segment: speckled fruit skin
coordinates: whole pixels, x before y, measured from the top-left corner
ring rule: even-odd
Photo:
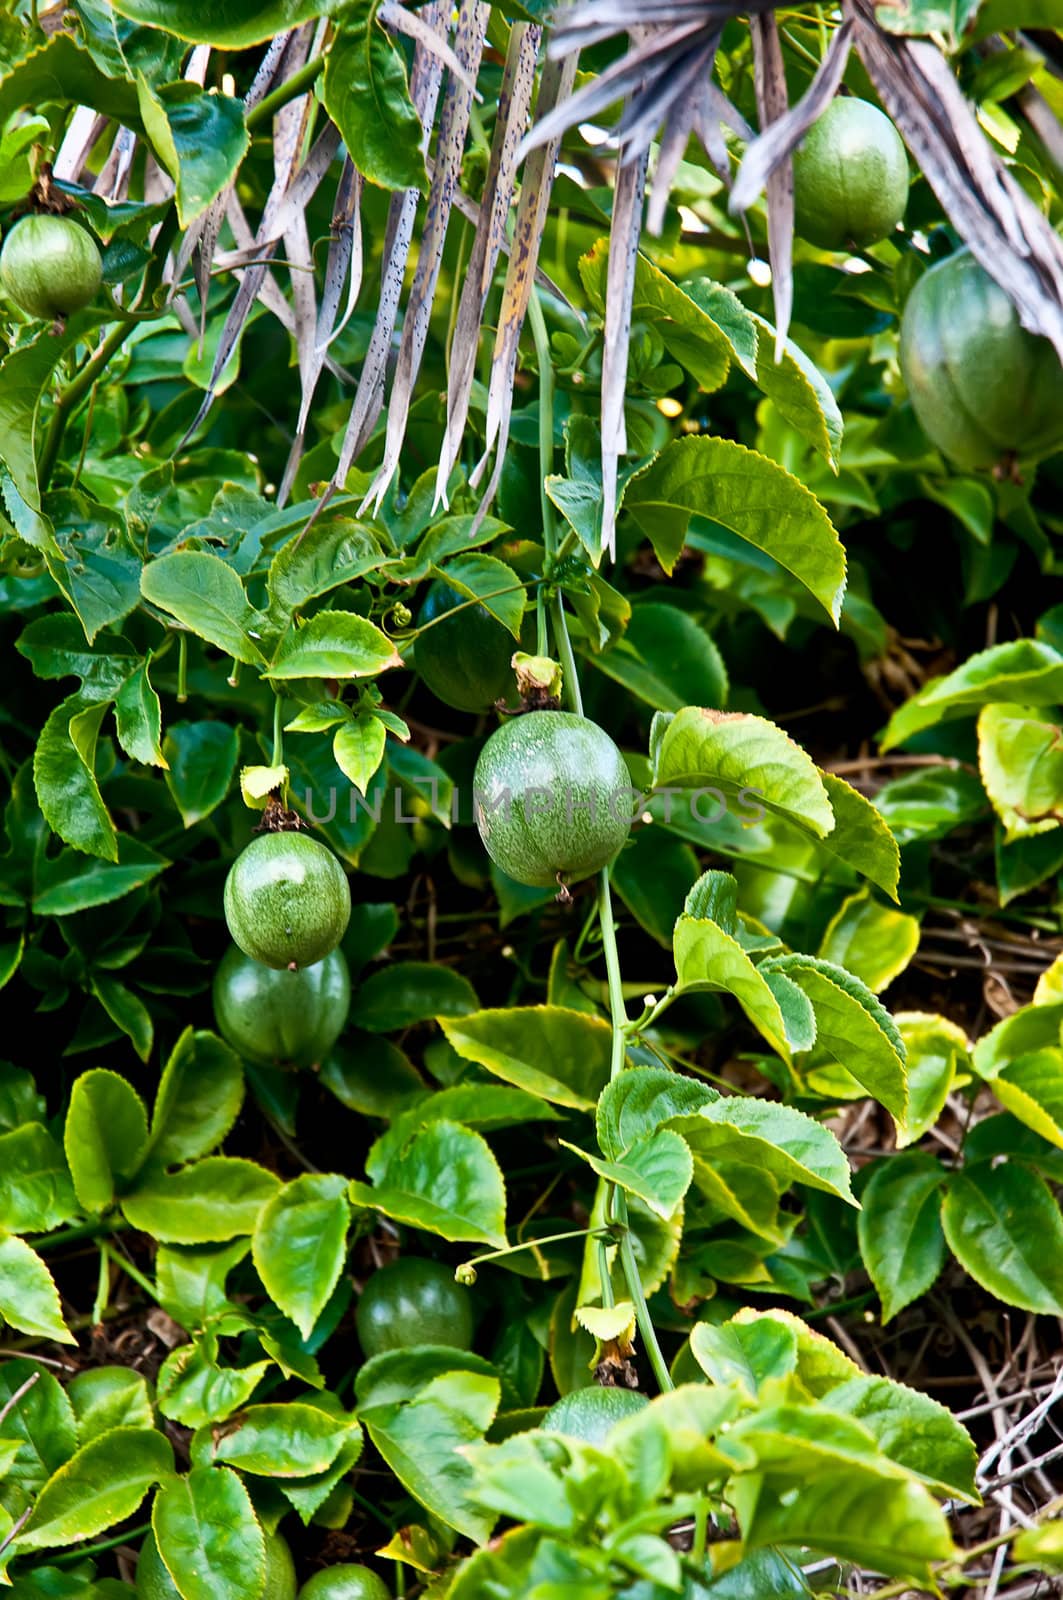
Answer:
[[[477,826],[490,858],[511,878],[528,886],[546,887],[583,880],[613,860],[629,834],[633,791],[629,773],[620,751],[609,736],[593,722],[569,712],[533,711],[507,721],[490,736],[479,756],[474,775]]]
[[[595,1385],[567,1393],[548,1410],[540,1425],[543,1431],[561,1434],[598,1446],[602,1444],[614,1425],[644,1409],[648,1402],[646,1395],[629,1390]]]
[[[182,1600],[179,1593],[159,1553],[153,1532],[146,1536],[137,1564],[135,1588],[140,1600]],[[297,1585],[293,1559],[287,1542],[278,1532],[265,1535],[266,1557],[266,1582],[260,1600],[295,1600]]]
[[[355,1318],[359,1340],[366,1358],[388,1351],[420,1344],[446,1345],[468,1350],[473,1334],[472,1300],[468,1290],[454,1280],[452,1269],[443,1264],[421,1257],[404,1257],[372,1273],[357,1303]]]
[[[929,439],[958,466],[969,470],[990,469],[1009,456],[1025,461],[1040,459],[1063,445],[1063,368],[1050,341],[1025,331],[1010,300],[967,250],[962,250],[926,271],[908,296],[901,323],[900,366],[915,413]]]
[[[455,709],[476,712],[487,710],[499,699],[513,693],[515,680],[510,661],[518,645],[511,635],[483,605],[470,606],[447,619],[447,614],[467,599],[441,579],[430,585],[418,619],[419,627],[444,616],[417,641],[414,651],[415,665],[425,684],[440,701]]]
[[[345,1026],[350,1004],[350,980],[347,962],[339,948],[331,951],[323,960],[293,972],[268,968],[233,946],[218,966],[213,985],[214,1014],[220,1033],[238,1054],[252,1061],[276,1065],[309,1066],[321,1063]]]
[[[96,295],[102,282],[102,261],[98,247],[86,230],[65,216],[35,215],[21,218],[10,231],[0,252],[0,283],[5,294],[29,316],[50,320],[64,318],[89,303]]]
[[[392,1600],[391,1591],[378,1575],[365,1566],[352,1564],[338,1564],[316,1573],[305,1583],[299,1593],[298,1600]]]
[[[795,229],[801,237],[823,249],[839,250],[851,246],[865,247],[888,237],[903,218],[907,204],[910,176],[904,145],[893,123],[876,107],[858,98],[837,97],[813,125],[793,157],[794,173]]]
[[[244,953],[272,968],[306,967],[322,960],[340,942],[350,917],[350,892],[346,876],[336,856],[318,841],[298,832],[278,832],[259,835],[239,856],[227,876],[224,892],[224,912],[231,936]]]

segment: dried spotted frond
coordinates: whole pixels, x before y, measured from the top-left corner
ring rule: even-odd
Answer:
[[[768,200],[768,237],[776,327],[775,362],[781,362],[793,306],[792,260],[793,256],[794,194],[793,164],[787,151],[776,160],[766,180]],[[762,130],[767,130],[788,111],[788,101],[784,62],[776,22],[773,14],[751,18],[756,100]]]

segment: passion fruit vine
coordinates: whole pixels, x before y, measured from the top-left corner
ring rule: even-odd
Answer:
[[[876,106],[851,96],[834,99],[810,129],[793,158],[795,227],[800,236],[820,248],[832,250],[868,246],[889,237],[903,218],[908,200],[909,170],[904,145],[893,123]]]
[[[274,970],[249,957],[234,945],[221,960],[213,983],[214,1014],[220,1033],[240,1056],[261,1064],[306,1067],[322,1062],[346,1024],[351,992],[349,969],[341,950],[333,949],[323,960],[297,970]]]
[[[296,970],[321,961],[339,944],[349,922],[351,901],[346,875],[334,854],[317,841],[298,831],[284,831],[261,834],[248,845],[230,869],[224,888],[224,913],[231,936],[245,954],[270,968]]]
[[[629,773],[620,751],[603,729],[582,716],[562,711],[531,711],[504,724],[491,735],[481,751],[473,777],[478,831],[490,857],[509,877],[528,886],[547,887],[580,881],[613,861],[630,832],[632,788]]]
[[[1063,446],[1063,365],[1050,341],[1024,330],[1011,300],[965,248],[927,270],[911,291],[902,316],[899,365],[916,415],[929,440],[958,466],[967,470],[994,469],[999,477],[1014,473],[1016,462],[1038,460]]]
[[[62,320],[89,303],[96,296],[102,281],[102,259],[98,247],[87,231],[69,217],[44,214],[25,216],[16,223],[7,236],[0,251],[0,283],[6,296],[30,316],[50,320]]]

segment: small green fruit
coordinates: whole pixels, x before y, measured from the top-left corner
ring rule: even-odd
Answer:
[[[307,967],[323,960],[342,938],[350,917],[350,891],[345,872],[333,853],[317,841],[299,832],[262,833],[247,846],[230,869],[224,888],[224,912],[231,935],[238,946],[255,960],[275,969]]]
[[[294,971],[273,969],[249,957],[234,945],[220,962],[213,984],[214,1013],[220,1033],[238,1054],[254,1062],[275,1065],[309,1066],[319,1064],[328,1053],[346,1023],[350,1002],[350,977],[346,960],[341,950],[332,950],[323,960]]]
[[[648,1402],[647,1395],[626,1389],[593,1385],[567,1393],[547,1411],[540,1425],[541,1430],[574,1438],[593,1445],[601,1445],[614,1425],[644,1409]]]
[[[303,1586],[299,1593],[298,1600],[392,1600],[392,1595],[384,1581],[372,1570],[362,1565],[350,1564],[339,1564],[315,1573]]]
[[[433,694],[443,703],[459,710],[482,712],[514,690],[514,677],[510,662],[517,645],[511,634],[483,605],[467,606],[467,598],[441,579],[430,585],[418,619],[418,625],[434,624],[415,640],[414,658],[417,671]],[[447,615],[460,605],[465,607],[452,616]]]
[[[613,860],[629,835],[633,789],[623,756],[611,738],[597,724],[569,712],[533,711],[507,721],[489,737],[481,752],[473,775],[478,830],[490,857],[508,876],[525,885],[546,887],[583,880]]]
[[[181,1600],[180,1592],[175,1585],[162,1559],[153,1533],[149,1532],[142,1546],[136,1568],[136,1593],[140,1600]],[[260,1600],[295,1600],[297,1585],[294,1564],[288,1544],[279,1533],[265,1533],[266,1573],[265,1585]]]
[[[865,247],[887,238],[903,218],[907,203],[910,174],[904,145],[893,123],[875,105],[849,96],[834,99],[809,130],[793,157],[794,179],[795,229],[801,237],[824,249],[837,250],[852,246]]]
[[[367,1358],[386,1351],[421,1344],[446,1345],[468,1350],[473,1336],[473,1303],[469,1291],[455,1280],[451,1269],[440,1263],[421,1257],[404,1257],[372,1273],[358,1301],[355,1318],[359,1340]]]
[[[915,413],[928,438],[961,469],[974,470],[1005,466],[1008,461],[1036,461],[1063,446],[1063,366],[1051,342],[1024,329],[1009,297],[965,249],[931,267],[917,282],[906,302],[901,324],[900,367]]]
[[[0,251],[0,284],[9,299],[31,316],[48,320],[63,319],[86,305],[96,296],[102,281],[102,259],[94,239],[76,222],[64,216],[32,215],[21,218],[10,231]]]

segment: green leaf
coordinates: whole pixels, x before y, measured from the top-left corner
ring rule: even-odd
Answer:
[[[879,741],[881,750],[890,749],[943,720],[957,716],[972,715],[983,706],[995,702],[1029,706],[1054,705],[1063,701],[1063,655],[1047,644],[1031,639],[1018,639],[973,654],[949,675],[933,679],[894,714]]]
[[[669,1125],[681,1134],[693,1150],[696,1182],[700,1163],[711,1165],[717,1157],[731,1163],[750,1165],[777,1177],[784,1186],[795,1182],[826,1191],[855,1205],[851,1191],[849,1166],[841,1146],[829,1130],[794,1108],[750,1097],[736,1095],[724,1097],[703,1108],[696,1116],[675,1117]]]
[[[224,1430],[201,1432],[193,1442],[193,1463],[222,1462],[259,1477],[297,1478],[327,1470],[358,1425],[346,1414],[335,1417],[313,1405],[301,1402],[254,1404],[232,1418]]]
[[[749,1019],[772,1047],[786,1058],[790,1052],[783,1014],[776,998],[763,976],[738,943],[713,922],[684,915],[676,921],[673,944],[677,975],[677,992],[720,991],[732,994],[739,1002]]]
[[[116,696],[115,711],[118,739],[123,749],[130,758],[143,764],[164,768],[168,765],[161,748],[161,708],[158,696],[151,685],[148,674],[150,658],[146,658],[123,683]]]
[[[324,1506],[335,1489],[359,1461],[363,1447],[363,1438],[360,1431],[350,1437],[331,1466],[324,1472],[298,1480],[282,1480],[276,1486],[298,1514],[304,1526],[309,1526],[316,1513]]]
[[[924,1151],[912,1150],[892,1155],[877,1163],[861,1195],[862,1207],[857,1226],[862,1258],[882,1303],[882,1322],[890,1321],[899,1311],[930,1289],[940,1273],[945,1257],[945,1241],[941,1223],[941,1192],[946,1176],[938,1161]]]
[[[835,819],[834,829],[819,847],[852,867],[896,901],[900,869],[900,854],[897,842],[880,812],[871,802],[834,773],[822,772],[822,778]]]
[[[683,547],[692,516],[708,518],[770,556],[795,577],[838,624],[845,587],[845,554],[826,512],[808,489],[782,467],[731,439],[691,436],[671,441],[650,465],[635,475],[626,489],[624,504],[654,548],[661,565],[670,573]]]
[[[234,178],[250,142],[241,102],[224,93],[208,92],[191,83],[171,83],[156,92],[138,72],[137,93],[142,120],[156,157],[175,183],[177,212],[182,230],[199,216]]]
[[[58,338],[47,329],[31,343],[10,351],[0,365],[0,463],[10,476],[15,495],[21,500],[23,513],[18,517],[20,537],[40,550],[58,553],[50,523],[42,513],[37,476],[37,425],[40,401],[52,372],[84,331],[79,319]],[[31,100],[12,100],[11,83],[20,76],[17,68],[15,74],[0,82],[0,128],[12,112]],[[42,63],[56,44],[71,48],[69,39],[59,36],[48,46],[21,64],[23,76],[30,63]],[[17,513],[2,482],[0,472],[0,497],[6,504],[10,515]],[[26,95],[34,96],[34,85],[26,79]]]
[[[716,644],[702,626],[677,606],[654,602],[634,606],[627,629],[618,643],[592,657],[595,667],[653,708],[677,711],[692,701],[700,705],[722,707],[728,699],[728,675]]]
[[[860,1375],[831,1390],[823,1401],[830,1410],[855,1418],[873,1435],[881,1451],[932,1488],[979,1505],[981,1501],[973,1479],[978,1459],[972,1438],[947,1408],[921,1393],[889,1378]]]
[[[231,789],[239,756],[238,730],[220,721],[177,722],[168,728],[163,748],[168,770],[165,775],[166,784],[187,828],[209,816],[226,798]]]
[[[519,645],[522,620],[527,600],[526,593],[513,569],[497,559],[477,552],[471,552],[456,557],[438,570],[449,586],[468,600],[478,600],[489,613],[506,628]]]
[[[893,1019],[905,1045],[909,1100],[907,1116],[897,1127],[896,1140],[899,1149],[917,1143],[936,1123],[959,1072],[969,1068],[967,1042],[963,1030],[944,1017],[919,1013],[896,1013]]]
[[[40,1122],[30,1121],[0,1136],[0,1224],[14,1233],[43,1233],[60,1226],[77,1211],[77,1202],[64,1154],[57,1142]]]
[[[808,756],[780,729],[765,719],[744,713],[726,713],[690,705],[674,715],[660,742],[654,788],[658,795],[670,788],[717,790],[727,797],[758,800],[770,812],[794,823],[817,838],[829,834],[836,824],[822,778]]]
[[[245,1095],[242,1064],[232,1049],[212,1032],[186,1029],[177,1041],[162,1074],[153,1112],[150,1150],[154,1162],[163,1165],[196,1159],[217,1148],[234,1125]]]
[[[114,10],[136,23],[166,31],[195,43],[205,43],[228,49],[241,49],[270,40],[275,35],[319,16],[335,15],[350,0],[227,0],[205,12],[198,0],[115,0]]]
[[[341,132],[353,162],[369,181],[389,190],[427,189],[427,177],[422,149],[423,129],[410,97],[403,54],[372,12],[363,20],[355,10],[355,19],[342,26],[329,52],[325,71],[323,95],[327,110]]]
[[[37,893],[33,900],[33,909],[37,915],[63,916],[113,902],[150,882],[170,865],[169,861],[132,836],[118,835],[117,861],[113,863],[72,850],[64,850],[37,873]]]
[[[996,1297],[1021,1309],[1054,1316],[1063,1315],[1063,1218],[1046,1182],[1027,1168],[1009,1161],[998,1165],[980,1163],[949,1176],[942,1216],[945,1237],[954,1255],[974,1280]]]
[[[841,460],[844,427],[842,415],[830,386],[813,361],[789,338],[785,340],[781,362],[776,362],[774,352],[776,340],[774,327],[754,314],[750,314],[758,332],[756,375],[757,386],[773,403],[779,412],[837,473]]]
[[[265,1541],[247,1491],[237,1474],[228,1468],[195,1467],[187,1474],[167,1481],[156,1496],[152,1513],[152,1525],[160,1556],[183,1600],[218,1600],[219,1590],[227,1600],[259,1600],[266,1578]]]
[[[151,1486],[168,1478],[175,1469],[170,1441],[153,1429],[122,1427],[91,1440],[59,1468],[43,1488],[29,1520],[18,1539],[18,1549],[42,1549],[73,1544],[100,1533],[134,1513]]]
[[[114,978],[98,972],[90,977],[91,990],[111,1020],[128,1037],[141,1060],[145,1062],[149,1059],[154,1043],[154,1027],[150,1013],[142,1000],[125,985]]]
[[[238,574],[221,558],[208,552],[185,550],[157,557],[144,567],[140,582],[141,592],[146,600],[173,616],[185,627],[236,660],[250,664],[262,665],[263,657],[252,635],[258,626],[257,615],[249,604]]]
[[[670,354],[694,376],[702,392],[710,393],[720,388],[727,378],[736,345],[711,315],[692,298],[690,286],[677,285],[640,253],[635,262],[631,316],[650,322],[657,328]],[[608,263],[608,240],[600,239],[577,263],[587,297],[596,311],[604,312]],[[747,363],[757,342],[747,315],[743,319],[748,344],[744,353]],[[733,317],[745,309],[727,306]]]
[[[908,966],[919,944],[920,928],[917,918],[881,905],[864,890],[845,899],[825,930],[818,954],[820,958],[846,969],[876,994],[882,991]]]
[[[1063,1049],[1056,1047],[1045,1048],[1019,1056],[988,1079],[996,1098],[1020,1121],[1057,1147],[1063,1148]]]
[[[383,759],[386,741],[385,725],[371,713],[362,713],[338,729],[333,740],[333,751],[337,766],[361,794],[366,794],[369,783],[378,770]]]
[[[77,1342],[65,1325],[55,1283],[45,1263],[23,1239],[0,1228],[0,1318],[14,1328],[34,1337],[69,1344]]]
[[[1053,1519],[1038,1526],[1023,1530],[1011,1547],[1014,1561],[1032,1564],[1039,1573],[1051,1572],[1056,1573],[1063,1571],[1063,1519]]]
[[[768,958],[764,965],[787,976],[805,992],[815,1008],[817,1032],[816,1046],[846,1068],[858,1082],[900,1122],[907,1111],[907,1086],[903,1040],[885,1008],[858,979],[829,962],[798,954]]]
[[[392,563],[384,554],[377,536],[369,526],[345,517],[338,517],[328,521],[320,521],[287,540],[274,557],[268,572],[271,616],[279,623],[287,624],[293,612],[311,599],[327,593],[369,572],[379,571]]]
[[[13,1463],[6,1468],[3,1477],[3,1507],[14,1515],[19,1515],[30,1505],[51,1475],[76,1452],[78,1441],[74,1413],[69,1398],[54,1376],[38,1363],[26,1358],[16,1357],[0,1363],[0,1410],[6,1410],[0,1436],[18,1447]],[[13,1406],[9,1404],[30,1379],[34,1380]]]
[[[155,1170],[144,1174],[133,1192],[124,1197],[120,1205],[127,1222],[161,1241],[182,1244],[222,1242],[254,1231],[259,1212],[280,1185],[276,1175],[243,1158],[213,1156],[194,1163],[173,1174]]]
[[[670,947],[677,910],[698,873],[697,857],[689,846],[657,827],[648,827],[635,833],[611,867],[611,882],[618,895],[643,928],[662,945]]]
[[[719,1326],[707,1323],[697,1323],[690,1333],[690,1348],[699,1366],[714,1385],[741,1384],[752,1400],[758,1396],[761,1385],[768,1379],[783,1378],[797,1370],[797,1339],[794,1327],[767,1315],[748,1322],[729,1321]]]
[[[160,1413],[186,1426],[194,1428],[222,1422],[246,1405],[272,1365],[269,1360],[262,1360],[241,1368],[220,1367],[206,1356],[199,1342],[179,1346],[168,1355],[158,1374],[157,1393]]]
[[[599,1099],[596,1111],[596,1128],[600,1146],[607,1159],[619,1160],[634,1146],[676,1117],[695,1114],[719,1098],[718,1092],[695,1079],[662,1067],[632,1067],[622,1072],[606,1086]]]
[[[449,1018],[464,1017],[476,1012],[478,1004],[476,994],[468,980],[455,970],[432,963],[411,961],[390,963],[369,976],[356,990],[350,1014],[351,1023],[371,1032],[393,1032],[434,1017]]]
[[[146,1153],[148,1132],[147,1111],[139,1095],[123,1077],[106,1069],[93,1069],[79,1076],[73,1085],[64,1128],[64,1147],[78,1201],[87,1212],[103,1212],[113,1203],[116,1193],[136,1175]]]
[[[393,1219],[440,1235],[444,1239],[485,1243],[499,1248],[505,1245],[505,1192],[501,1171],[485,1139],[469,1128],[441,1119],[415,1132],[407,1144],[392,1156],[373,1185],[352,1181],[349,1192],[355,1205],[376,1210]]]
[[[603,1019],[560,1007],[534,1006],[482,1010],[460,1019],[441,1017],[439,1022],[449,1042],[463,1059],[474,1061],[499,1078],[555,1104],[591,1111],[610,1076],[611,1028]]]
[[[117,1427],[151,1428],[154,1424],[153,1408],[147,1382],[143,1375],[126,1367],[114,1366],[102,1366],[83,1370],[72,1378],[67,1387],[67,1395],[73,1407],[77,1425],[79,1444],[83,1445]]]
[[[347,1180],[337,1175],[303,1175],[279,1189],[261,1210],[256,1223],[252,1244],[255,1266],[271,1299],[296,1325],[307,1340],[338,1281],[344,1265],[350,1212],[346,1196]]]
[[[40,809],[50,828],[75,849],[113,862],[118,860],[118,837],[100,793],[95,774],[96,743],[108,703],[88,704],[80,694],[63,701],[50,714],[39,737],[33,760],[34,782]]]
[[[395,647],[383,632],[364,618],[347,611],[325,611],[317,614],[301,626],[288,630],[265,675],[274,679],[322,678],[347,680],[375,676],[387,669],[404,664]]]
[[[459,1359],[453,1371],[445,1370],[424,1384],[414,1400],[384,1398],[386,1390],[361,1398],[360,1415],[375,1447],[409,1493],[433,1515],[473,1540],[486,1541],[496,1518],[474,1499],[474,1472],[463,1451],[481,1440],[494,1415],[501,1395],[498,1377],[461,1368]]]
[[[1034,708],[992,703],[982,708],[978,721],[979,769],[986,792],[1005,829],[1006,841],[1055,828],[1063,819],[1063,729],[1047,715],[1039,716]]]
[[[693,1177],[693,1162],[689,1148],[678,1134],[662,1129],[634,1143],[620,1160],[604,1160],[564,1140],[560,1142],[581,1156],[598,1176],[642,1200],[653,1213],[666,1221],[672,1218],[679,1208]]]

